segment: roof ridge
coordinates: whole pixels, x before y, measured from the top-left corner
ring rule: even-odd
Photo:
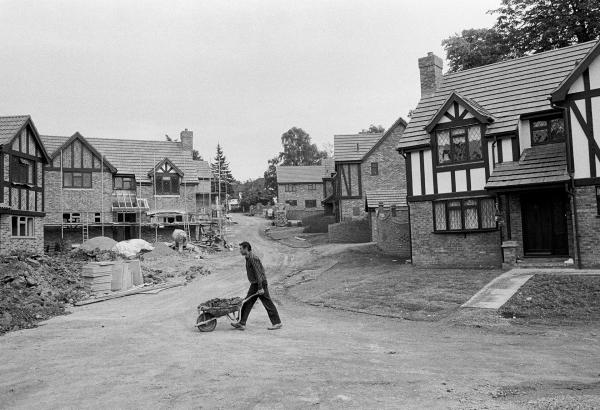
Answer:
[[[529,55],[522,56],[496,62],[480,66],[454,72],[448,72],[442,77],[451,76],[471,72],[475,70],[479,70],[493,66],[503,64],[513,63],[516,61],[522,61],[527,59],[536,58],[543,55],[551,53],[559,53],[565,52],[571,49],[586,46],[590,43],[596,43],[600,40],[591,40],[586,42],[574,44],[569,46],[557,48]]]

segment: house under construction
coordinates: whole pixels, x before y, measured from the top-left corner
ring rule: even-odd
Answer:
[[[52,136],[41,136],[52,161],[45,169],[46,214],[44,226],[46,248],[61,244],[81,243],[89,237],[108,236],[118,241],[133,238],[140,238],[153,242],[157,240],[170,240],[172,231],[177,228],[186,230],[192,238],[199,238],[203,230],[219,224],[212,219],[210,191],[212,175],[209,163],[193,160],[193,132],[186,130],[181,132],[180,141],[156,141],[100,138],[86,138],[77,132],[70,137]]]

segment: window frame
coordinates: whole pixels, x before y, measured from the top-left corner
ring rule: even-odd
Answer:
[[[113,189],[116,190],[130,190],[128,191],[136,190],[136,186],[135,177],[133,176],[115,176],[113,179]],[[125,182],[127,181],[130,185],[129,189],[125,187]]]
[[[305,208],[316,208],[317,206],[317,200],[315,199],[306,199],[305,202]],[[309,206],[309,202],[310,204],[312,206]]]
[[[316,190],[316,184],[312,183],[306,185],[308,185],[308,190]]]
[[[498,223],[496,219],[496,213],[494,213],[495,227],[483,227],[482,208],[482,201],[494,201],[494,210],[497,210],[497,205],[496,198],[492,197],[467,197],[465,198],[458,198],[437,200],[432,201],[433,229],[434,233],[456,233],[479,232],[489,232],[498,230]],[[465,228],[465,211],[469,209],[476,209],[477,215],[477,228]],[[455,210],[460,209],[461,225],[461,229],[450,229],[450,210]],[[436,204],[443,204],[446,229],[438,229],[437,224],[437,215]],[[468,201],[477,201],[476,205],[464,205]],[[459,202],[461,206],[450,206],[450,202]]]
[[[37,186],[37,176],[36,161],[18,156],[12,155],[10,162],[10,167],[9,171],[10,175],[10,182],[16,184],[21,184],[33,186]],[[31,175],[31,181],[29,176]]]
[[[180,196],[180,176],[175,173],[157,173],[154,183],[154,192],[155,196]],[[169,180],[168,185],[169,189],[165,191],[166,181]],[[159,185],[159,180],[161,181]]]
[[[433,137],[435,144],[435,162],[438,167],[451,166],[462,164],[467,164],[481,162],[485,162],[484,147],[483,141],[484,137],[484,130],[482,124],[468,124],[464,125],[460,125],[437,128],[433,131]],[[481,158],[471,159],[469,129],[475,127],[479,127],[479,137]],[[446,162],[440,162],[439,151],[439,132],[447,132],[448,134],[450,151],[450,160]],[[465,139],[465,160],[458,161],[454,160],[455,145],[452,140],[457,137],[464,137]],[[459,129],[463,129],[465,133],[453,135],[453,130],[457,130]]]
[[[554,116],[535,117],[529,119],[530,140],[531,146],[535,146],[564,142],[566,141],[566,133],[567,135],[566,124],[563,115],[552,115]],[[558,119],[562,120],[563,126],[563,137],[559,140],[551,139],[551,121]],[[547,134],[547,140],[543,142],[534,142],[534,138],[533,136],[534,132],[539,130],[546,130]],[[533,122],[546,121],[546,127],[534,127]]]
[[[74,170],[69,170],[67,171],[63,171],[62,181],[63,185],[63,188],[68,189],[93,189],[93,184],[92,171]],[[75,182],[75,174],[82,174],[76,178],[81,178],[81,185],[79,186],[75,185],[74,180]],[[65,184],[65,179],[66,175],[70,175],[71,179],[71,184],[69,185]],[[84,174],[89,176],[89,186],[84,185],[85,177],[84,179]]]
[[[289,184],[285,184],[285,192],[296,192],[296,188],[295,184],[293,184],[287,183]]]
[[[17,216],[13,215],[11,221],[11,238],[17,238],[21,239],[30,238],[35,238],[35,221],[34,217],[26,216]],[[24,226],[25,231],[25,235],[21,235],[21,230]],[[16,226],[14,225],[16,220]],[[15,227],[16,229],[16,235],[15,232]]]
[[[378,176],[379,174],[378,162],[371,162],[370,165],[371,176]]]

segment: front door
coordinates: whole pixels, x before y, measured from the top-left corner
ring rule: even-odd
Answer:
[[[524,195],[521,197],[522,207],[524,252],[525,256],[547,256],[551,255],[562,256],[569,256],[566,209],[566,194],[561,191],[540,191],[532,194]]]

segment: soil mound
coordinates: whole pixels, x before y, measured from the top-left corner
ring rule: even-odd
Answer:
[[[110,250],[114,247],[117,242],[110,238],[103,236],[98,236],[100,237],[95,237],[88,240],[83,243],[80,248],[87,251],[92,251],[97,248],[102,251],[106,251]]]
[[[144,254],[144,260],[155,260],[157,259],[175,255],[177,252],[164,243],[162,242],[158,242],[153,244],[154,250]]]

